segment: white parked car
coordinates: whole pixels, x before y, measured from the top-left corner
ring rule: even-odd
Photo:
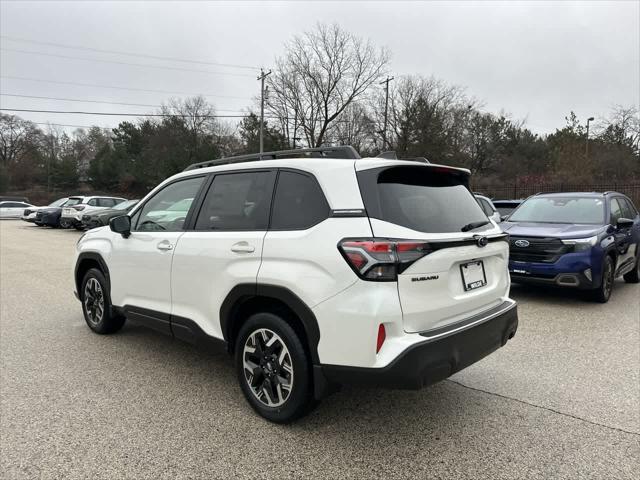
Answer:
[[[91,196],[69,197],[69,202],[63,207],[60,220],[60,226],[63,228],[69,228],[73,227],[82,231],[82,216],[86,214],[95,213],[96,211],[113,208],[116,205],[127,200],[119,197]]]
[[[349,383],[415,389],[437,382],[474,363],[505,344],[514,336],[518,323],[516,303],[509,298],[508,236],[486,217],[468,188],[469,170],[420,162],[360,157],[351,146],[249,155],[197,164],[161,183],[126,216],[112,218],[109,226],[87,231],[76,244],[75,287],[87,325],[98,334],[116,333],[128,318],[179,339],[210,346],[223,344],[234,357],[241,390],[253,409],[272,422],[289,422],[301,416],[338,385]],[[181,216],[157,214],[188,203]]]
[[[15,201],[2,201],[0,204],[0,218],[5,219],[17,219],[21,218],[23,213],[26,208],[32,207],[32,205],[25,202]]]
[[[68,200],[68,197],[64,197],[53,202],[47,206],[31,206],[23,210],[22,217],[21,217],[23,221],[26,221],[31,223],[35,223],[38,210],[45,208],[49,208],[60,207]]]
[[[487,197],[479,194],[474,194],[476,199],[484,212],[487,216],[489,218],[495,222],[498,223],[502,222],[500,213],[493,204],[491,200]]]

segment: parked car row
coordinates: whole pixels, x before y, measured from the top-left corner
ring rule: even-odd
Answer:
[[[107,225],[110,218],[126,213],[136,204],[138,200],[129,200],[119,197],[97,196],[72,196],[58,199],[47,206],[38,207],[26,204],[19,209],[19,214],[13,213],[13,218],[21,218],[25,221],[33,223],[39,226],[49,226],[55,228],[74,228],[81,230]]]

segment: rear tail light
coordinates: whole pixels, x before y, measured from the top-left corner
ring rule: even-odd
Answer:
[[[378,333],[376,347],[376,354],[379,352],[386,338],[386,331],[384,325],[385,324],[380,324],[378,329]]]
[[[373,281],[397,281],[397,275],[407,269],[412,263],[428,254],[432,251],[428,243],[422,241],[394,240],[369,238],[365,239],[344,239],[337,246],[347,262],[361,279]]]
[[[85,209],[85,206],[83,205],[77,205],[72,207],[74,208],[74,209],[78,211],[81,211]]]

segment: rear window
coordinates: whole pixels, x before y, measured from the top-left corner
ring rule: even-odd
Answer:
[[[534,197],[527,200],[509,218],[509,222],[554,223],[583,224],[603,224],[605,214],[603,198],[595,197]]]
[[[425,167],[400,166],[396,167],[386,167],[358,172],[358,180],[368,216],[425,233],[436,233],[459,232],[466,226],[470,224],[488,222],[487,217],[467,187],[467,174],[453,170],[436,169]],[[481,231],[492,227],[488,224],[472,230]]]
[[[308,175],[289,171],[281,171],[278,178],[271,221],[271,230],[303,230],[315,225],[328,217],[329,213],[329,206],[320,187],[315,179]]]

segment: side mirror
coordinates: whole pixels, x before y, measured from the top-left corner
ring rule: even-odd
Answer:
[[[633,226],[634,222],[635,221],[627,218],[619,218],[617,221],[616,227],[619,229],[629,228]]]
[[[111,231],[121,234],[123,238],[128,238],[131,233],[131,221],[130,217],[126,215],[123,215],[112,218],[109,222],[109,224]]]

